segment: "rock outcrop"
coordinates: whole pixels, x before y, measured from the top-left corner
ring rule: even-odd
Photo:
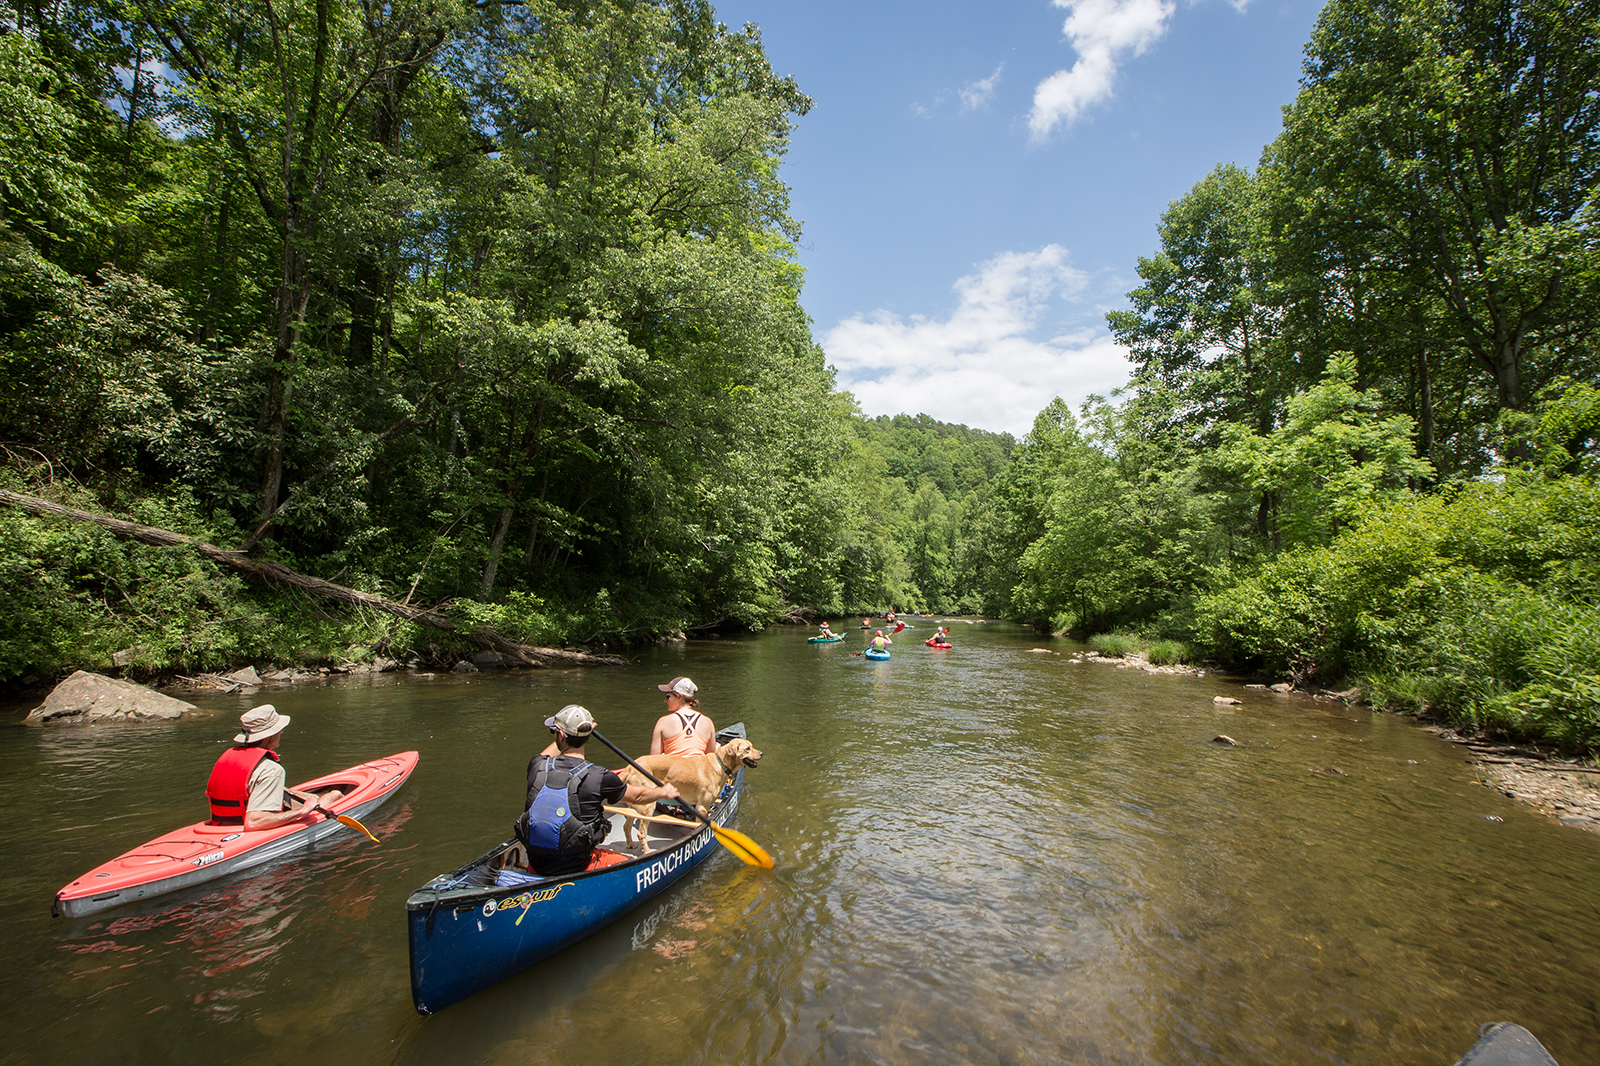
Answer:
[[[84,723],[107,720],[173,720],[196,707],[137,684],[79,670],[58,684],[42,705],[29,713],[26,722],[36,724]]]

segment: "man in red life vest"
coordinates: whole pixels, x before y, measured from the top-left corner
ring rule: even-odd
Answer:
[[[268,829],[310,817],[315,805],[338,799],[343,793],[336,789],[321,794],[289,792],[285,787],[286,775],[276,753],[284,729],[292,721],[269,704],[253,708],[240,717],[242,732],[233,738],[234,745],[218,759],[206,787],[213,824],[240,825],[246,832]],[[285,796],[293,796],[301,801],[298,805],[285,808]]]

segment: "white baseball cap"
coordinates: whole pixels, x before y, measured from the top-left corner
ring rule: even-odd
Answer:
[[[675,694],[687,699],[695,697],[698,688],[691,679],[685,676],[676,677],[666,684],[658,685],[659,691]]]

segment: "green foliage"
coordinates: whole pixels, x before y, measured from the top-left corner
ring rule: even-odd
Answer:
[[[1378,509],[1323,547],[1296,549],[1272,560],[1255,575],[1200,599],[1200,626],[1208,647],[1233,664],[1286,672],[1300,681],[1362,675],[1376,692],[1397,704],[1499,732],[1573,746],[1593,745],[1598,738],[1594,679],[1600,663],[1593,637],[1600,622],[1600,585],[1594,561],[1600,548],[1600,489],[1591,479],[1515,476],[1499,484],[1477,483],[1440,495],[1400,499]]]
[[[1182,641],[1170,640],[1158,640],[1149,644],[1146,650],[1146,655],[1150,663],[1157,665],[1175,665],[1191,663],[1195,658],[1192,647]]]
[[[0,234],[8,227],[40,241],[80,234],[101,221],[91,201],[86,161],[74,157],[72,143],[80,125],[79,115],[52,95],[50,87],[63,85],[38,42],[22,32],[0,33]]]
[[[1135,635],[1123,632],[1111,632],[1091,635],[1086,643],[1102,656],[1117,658],[1125,657],[1140,651],[1143,647],[1142,641]]]
[[[1322,543],[1338,529],[1349,524],[1374,503],[1404,492],[1410,484],[1431,479],[1432,465],[1414,454],[1411,419],[1404,415],[1378,416],[1382,399],[1374,392],[1359,393],[1354,387],[1357,371],[1353,357],[1335,356],[1319,385],[1288,399],[1284,424],[1265,437],[1236,422],[1222,425],[1223,444],[1216,456],[1217,464],[1240,477],[1253,492],[1272,501],[1275,539],[1285,547]]]
[[[9,606],[0,616],[0,683],[47,678],[73,669],[110,670],[120,665],[139,675],[227,670],[241,663],[328,661],[352,644],[379,637],[372,621],[324,611],[315,601],[273,590],[247,587],[237,576],[190,552],[119,540],[100,527],[30,516],[8,508],[0,511],[0,592]],[[238,532],[202,516],[192,495],[182,492],[168,499],[148,497],[133,502],[131,517],[137,521],[214,540]],[[69,502],[94,509],[98,503],[77,493]]]

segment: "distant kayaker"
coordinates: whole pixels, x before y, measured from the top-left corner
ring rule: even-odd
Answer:
[[[715,728],[711,720],[700,712],[696,684],[689,677],[675,677],[666,684],[658,685],[658,690],[664,692],[668,713],[658,720],[653,731],[650,753],[686,756],[710,753],[716,751]]]
[[[871,647],[880,651],[886,650],[887,646],[893,643],[892,639],[884,635],[884,633],[881,629],[875,631],[875,635],[870,642]]]
[[[830,631],[829,623],[823,622],[820,626],[820,636],[825,639],[834,639],[834,634]]]
[[[315,804],[331,802],[343,796],[342,790],[334,789],[318,794],[291,793],[285,788],[286,774],[276,752],[285,730],[292,718],[278,713],[272,704],[252,708],[240,717],[242,732],[233,738],[234,745],[217,760],[206,787],[214,825],[240,825],[246,831],[264,830],[311,817]],[[297,806],[285,806],[286,795],[300,800]]]
[[[518,838],[527,846],[531,871],[541,876],[556,876],[611,865],[627,857],[600,846],[610,830],[603,806],[678,798],[675,786],[628,786],[616,773],[588,762],[583,750],[597,723],[583,706],[572,703],[543,722],[553,735],[552,743],[529,761],[525,811],[513,827]]]

